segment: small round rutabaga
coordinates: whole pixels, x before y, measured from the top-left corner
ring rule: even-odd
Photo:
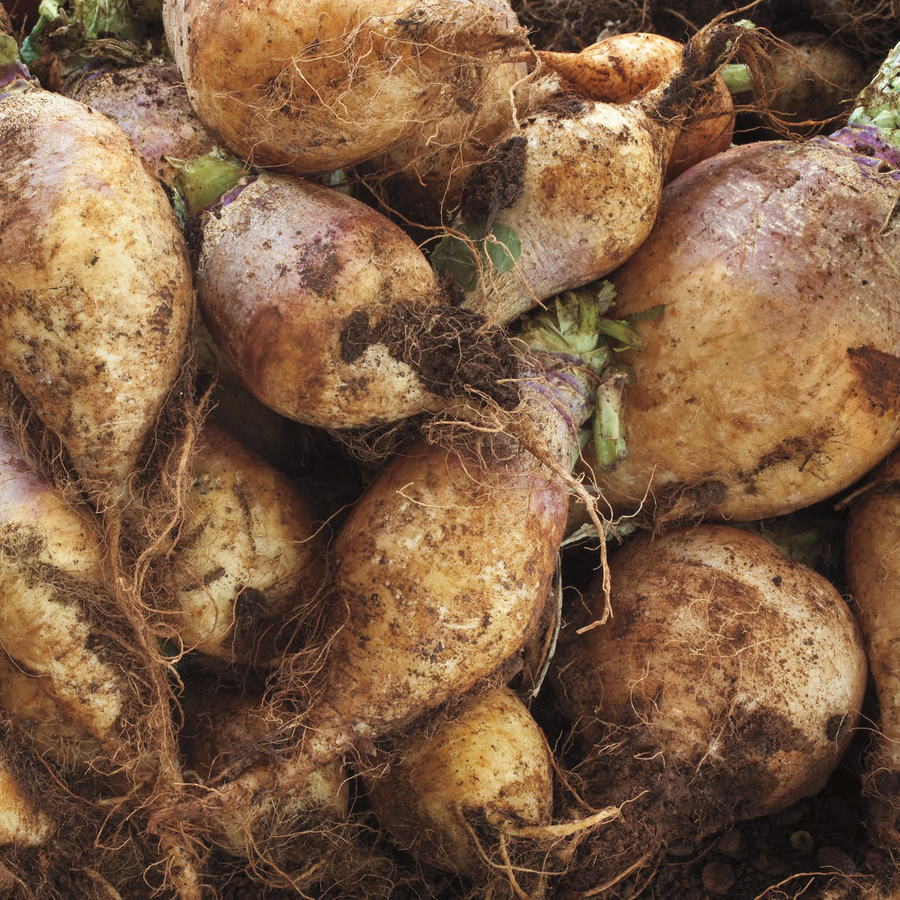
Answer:
[[[58,435],[87,489],[121,497],[181,368],[194,304],[187,247],[165,192],[146,168],[135,146],[112,121],[73,100],[32,87],[0,96],[0,369],[7,372],[45,425]]]
[[[797,144],[769,142],[734,148],[695,166],[667,187],[654,230],[639,250],[610,277],[617,290],[616,317],[625,317],[663,305],[662,313],[639,323],[644,349],[622,353],[621,360],[634,367],[635,384],[627,390],[624,419],[628,456],[612,470],[596,472],[598,486],[618,514],[635,510],[644,500],[665,509],[675,500],[680,514],[746,521],[785,514],[836,494],[877,465],[900,440],[900,232],[891,219],[900,185],[900,171],[867,143],[859,150],[824,137]],[[847,141],[866,139],[861,128],[858,137],[848,130]]]
[[[666,170],[676,142],[692,109],[703,103],[716,86],[711,79],[728,40],[739,40],[742,29],[717,24],[697,33],[684,52],[684,63],[653,89],[626,103],[602,102],[581,97],[568,90],[554,95],[538,89],[541,102],[498,138],[483,164],[474,171],[465,184],[459,227],[476,225],[502,247],[493,247],[500,264],[482,265],[475,285],[469,277],[460,282],[468,292],[463,306],[503,324],[555,295],[600,279],[628,259],[649,235],[659,210]]]
[[[595,805],[617,805],[647,790],[651,829],[658,829],[663,840],[721,829],[730,823],[775,812],[820,790],[848,747],[861,708],[868,668],[856,622],[837,590],[816,572],[789,558],[760,536],[722,524],[678,528],[655,538],[647,533],[631,539],[610,560],[612,618],[604,625],[574,637],[558,659],[558,676],[567,708],[589,747],[596,747],[589,799]],[[589,616],[603,611],[602,584],[598,578],[584,594]]]
[[[646,238],[653,226],[662,192],[664,173],[679,127],[650,116],[642,99],[619,105],[562,96],[533,113],[498,139],[483,165],[472,173],[465,187],[462,218],[487,220],[514,231],[521,244],[521,254],[511,269],[501,272],[487,267],[475,288],[467,294],[464,306],[498,322],[509,323],[541,301],[604,276],[625,260]],[[508,195],[519,197],[498,212],[482,209],[480,184],[487,186],[486,201],[492,203],[491,186],[506,181]]]
[[[419,733],[414,726],[411,733],[394,741],[395,750],[387,773],[370,779],[369,796],[376,816],[398,846],[412,852],[419,861],[480,880],[493,873],[485,864],[473,840],[471,830],[476,824],[484,841],[486,823],[495,827],[507,821],[519,825],[545,825],[551,820],[553,801],[552,770],[546,741],[526,706],[506,687],[489,690],[463,707],[457,717],[439,725],[434,732]],[[490,838],[481,848],[490,851]]]

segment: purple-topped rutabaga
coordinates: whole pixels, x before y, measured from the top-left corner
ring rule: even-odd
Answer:
[[[661,303],[665,313],[641,327],[645,345],[640,354],[622,354],[637,373],[624,418],[629,456],[614,467],[594,466],[598,487],[619,513],[653,505],[672,518],[702,516],[743,521],[784,514],[832,496],[860,478],[900,443],[900,232],[895,212],[899,171],[895,109],[900,67],[896,49],[860,101],[847,126],[831,136],[796,143],[772,142],[743,145],[704,162],[675,180],[666,190],[657,225],[639,252],[611,276],[620,296],[616,311],[625,316]]]

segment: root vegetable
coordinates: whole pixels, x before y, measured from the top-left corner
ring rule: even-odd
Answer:
[[[395,740],[386,773],[368,779],[369,798],[380,822],[400,848],[412,852],[417,860],[484,882],[496,878],[497,870],[485,865],[483,854],[492,855],[494,836],[485,841],[486,832],[503,831],[503,825],[541,825],[550,822],[553,805],[553,786],[549,752],[539,727],[523,703],[507,688],[495,688],[469,702],[455,717],[431,731]],[[504,864],[497,853],[497,868],[502,870]]]
[[[318,618],[313,606],[325,578],[324,541],[307,505],[292,483],[216,425],[207,422],[193,458],[193,480],[179,542],[172,557],[173,587],[184,617],[180,637],[185,647],[231,662],[251,663],[266,666],[285,645],[299,618]]]
[[[582,95],[593,100],[616,103],[628,102],[669,79],[682,63],[683,44],[660,35],[645,33],[631,33],[611,36],[576,53],[537,52],[538,59],[575,86]],[[733,136],[735,120],[734,107],[729,90],[721,76],[715,77],[716,90],[698,108],[675,141],[666,169],[666,175],[670,180],[700,160],[727,149]]]
[[[0,368],[8,372],[46,426],[58,435],[86,488],[119,502],[182,364],[193,307],[190,266],[185,242],[163,190],[145,168],[136,149],[116,125],[77,102],[39,89],[19,78],[0,93],[0,301]]]
[[[91,621],[90,608],[103,594],[103,549],[98,526],[72,508],[29,466],[5,431],[0,436],[0,553],[3,559],[1,585],[3,600],[0,622],[0,644],[22,669],[41,677],[44,688],[68,714],[102,744],[115,763],[128,763],[131,725],[127,665],[122,658],[116,663],[111,641],[103,636],[96,623]]]
[[[400,452],[357,503],[332,546],[333,570],[325,591],[329,601],[327,662],[315,700],[290,733],[291,751],[267,777],[266,788],[274,797],[291,789],[311,771],[346,752],[403,726],[494,673],[520,651],[540,619],[553,574],[568,511],[566,475],[578,443],[580,425],[591,413],[598,379],[590,368],[590,349],[581,355],[577,343],[584,335],[560,335],[559,323],[543,347],[565,345],[555,353],[534,348],[526,358],[528,374],[522,388],[526,398],[521,443],[496,428],[461,430],[459,438],[448,445],[416,443]],[[248,806],[261,787],[238,776],[203,798],[157,817],[152,826],[162,832],[185,820],[200,821],[219,812]],[[307,658],[291,656],[279,672],[279,693],[293,699],[311,689]],[[541,344],[534,334],[532,348]]]
[[[63,774],[77,776],[93,769],[109,769],[104,764],[106,755],[101,746],[82,725],[71,718],[45,688],[48,678],[29,674],[3,653],[0,657],[0,706],[27,736],[36,752],[53,763]]]
[[[94,66],[74,73],[63,84],[62,93],[102,113],[111,119],[127,134],[157,177],[171,187],[176,175],[176,168],[169,162],[170,158],[186,160],[210,152],[215,146],[215,141],[206,131],[190,105],[181,75],[173,63],[151,62],[143,65],[126,67]]]
[[[618,315],[629,316],[662,303],[663,315],[641,323],[643,350],[621,355],[634,369],[636,386],[629,388],[624,420],[629,456],[612,469],[595,471],[598,486],[617,513],[636,510],[646,497],[669,517],[701,515],[747,521],[788,513],[833,495],[869,471],[900,441],[900,353],[896,325],[900,237],[894,218],[900,171],[900,155],[891,142],[890,110],[896,101],[886,86],[898,63],[893,55],[876,86],[865,91],[850,125],[830,136],[795,144],[769,142],[735,148],[701,163],[667,187],[656,228],[638,252],[614,274]],[[887,127],[866,123],[866,107]]]
[[[262,166],[282,166],[297,174],[319,174],[365,161],[443,120],[459,121],[458,109],[479,96],[481,86],[504,60],[504,48],[520,48],[525,45],[524,31],[511,25],[509,12],[497,3],[468,0],[436,0],[412,4],[405,0],[377,0],[341,5],[326,2],[285,4],[265,3],[234,6],[226,16],[215,3],[168,0],[163,11],[168,43],[185,80],[190,100],[204,124],[236,155]]]
[[[279,797],[269,797],[264,789],[277,762],[275,756],[256,761],[241,777],[257,782],[262,789],[254,804],[248,808],[228,812],[208,822],[214,843],[232,855],[248,858],[258,864],[264,860],[277,865],[304,864],[315,872],[317,859],[329,849],[334,853],[341,839],[329,840],[330,832],[347,823],[350,811],[349,781],[341,760],[337,760],[313,772],[289,794]],[[185,700],[185,724],[182,730],[182,745],[190,768],[204,783],[212,782],[232,765],[238,765],[248,746],[260,745],[269,735],[274,723],[264,710],[262,694],[240,692],[203,680],[188,681],[189,695]]]
[[[867,489],[853,504],[847,529],[845,549],[845,563],[848,583],[854,602],[854,609],[861,626],[879,702],[879,728],[867,768],[866,790],[872,802],[872,829],[874,837],[881,845],[891,849],[900,847],[898,808],[900,804],[900,707],[897,700],[900,677],[896,649],[900,627],[897,585],[898,570],[897,549],[900,539],[900,457],[893,456],[873,474]]]
[[[635,800],[622,815],[649,841],[641,850],[679,838],[693,839],[741,820],[770,814],[820,790],[849,745],[863,700],[868,669],[857,625],[837,590],[817,573],[783,555],[761,536],[727,526],[705,525],[634,537],[609,559],[614,617],[605,625],[574,636],[558,659],[557,675],[566,707],[591,751],[581,774],[589,782],[588,800],[601,806]],[[585,592],[586,615],[598,617],[603,602],[598,581]]]
[[[787,46],[780,46],[771,53],[774,72],[766,109],[779,115],[795,133],[811,133],[816,125],[803,127],[804,122],[811,121],[815,123],[835,118],[848,111],[847,106],[867,84],[863,67],[855,56],[821,34],[805,32],[793,32],[782,37]]]
[[[197,288],[209,329],[232,370],[260,401],[285,417],[316,426],[339,429],[392,422],[422,411],[435,411],[472,387],[508,402],[515,389],[502,379],[515,373],[503,334],[484,330],[480,318],[453,310],[431,267],[410,238],[380,214],[345,194],[295,178],[263,174],[239,181],[233,190],[227,190],[212,212],[201,213],[202,241],[197,270]]]
[[[598,279],[626,260],[644,242],[656,219],[666,167],[688,112],[702,100],[708,87],[700,87],[715,70],[730,39],[736,44],[754,39],[749,31],[725,26],[713,26],[700,32],[684,50],[684,68],[654,90],[624,105],[563,96],[534,112],[496,142],[487,160],[474,172],[465,185],[459,231],[466,225],[499,247],[501,264],[472,266],[471,279],[462,286],[469,292],[464,305],[499,323],[509,322],[547,298]],[[448,248],[438,245],[431,260],[440,267],[440,252],[454,247],[452,257],[466,252],[457,236]],[[515,233],[515,246],[508,234]]]

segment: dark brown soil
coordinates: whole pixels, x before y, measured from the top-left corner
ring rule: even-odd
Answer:
[[[481,223],[488,232],[497,214],[502,210],[512,206],[524,193],[524,169],[526,157],[527,139],[520,134],[503,142],[494,149],[491,155],[467,180],[462,198],[462,211],[465,218]]]
[[[350,315],[340,336],[342,357],[345,362],[356,360],[372,343],[384,343],[394,357],[410,364],[431,392],[445,398],[459,397],[474,391],[492,399],[504,409],[513,409],[519,401],[517,382],[519,375],[518,362],[504,330],[489,326],[480,315],[447,305],[433,312],[418,313],[401,309],[372,326],[366,313],[359,311]]]

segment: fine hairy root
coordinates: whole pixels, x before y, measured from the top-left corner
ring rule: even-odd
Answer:
[[[35,470],[48,479],[71,507],[97,519],[104,551],[102,584],[59,585],[79,603],[109,643],[109,657],[118,661],[128,708],[120,721],[129,723],[115,739],[108,737],[104,747],[114,768],[125,774],[134,794],[119,801],[122,815],[140,809],[151,810],[176,798],[183,782],[172,712],[177,706],[173,662],[160,648],[175,637],[167,593],[155,582],[155,570],[173,547],[190,479],[190,461],[204,405],[193,393],[193,368],[189,358],[177,383],[173,387],[138,470],[131,477],[126,495],[111,500],[100,492],[85,492],[58,439],[40,424],[9,378],[2,379],[0,405],[14,437]],[[199,854],[188,845],[167,838],[160,845],[167,881],[183,900],[200,900]],[[44,570],[34,576],[51,587],[62,575]],[[28,566],[27,548],[11,549],[22,565]]]

